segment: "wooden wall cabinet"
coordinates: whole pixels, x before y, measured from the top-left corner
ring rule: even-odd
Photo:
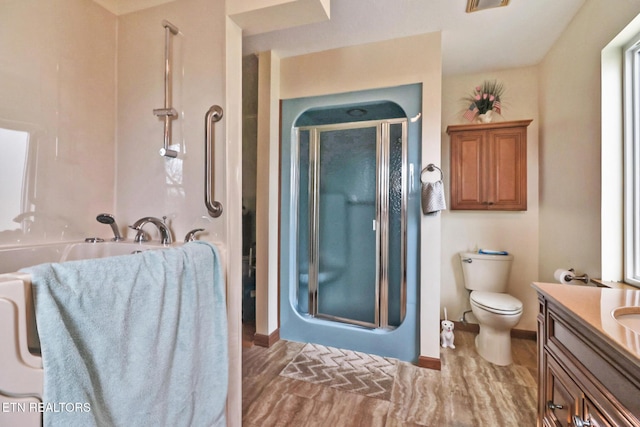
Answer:
[[[515,211],[527,209],[527,128],[532,119],[484,124],[454,125],[447,127],[447,132],[450,136],[450,156],[451,160],[450,175],[450,209],[455,210],[504,210]]]
[[[577,317],[563,306],[555,302],[539,292],[538,337],[538,427],[605,427],[640,426],[640,377],[637,366],[600,336],[591,330]]]

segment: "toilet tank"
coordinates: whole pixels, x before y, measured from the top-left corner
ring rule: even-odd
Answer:
[[[481,254],[473,252],[461,252],[459,255],[463,272],[465,288],[471,290],[475,290],[491,292],[506,292],[513,256],[511,255],[493,255]]]

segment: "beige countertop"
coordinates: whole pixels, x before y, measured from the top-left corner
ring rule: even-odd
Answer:
[[[554,301],[570,311],[580,320],[598,333],[613,346],[636,362],[640,364],[640,334],[622,325],[613,317],[612,311],[620,307],[640,307],[640,289],[612,289],[575,285],[569,285],[550,283],[536,283],[532,286],[549,299]]]

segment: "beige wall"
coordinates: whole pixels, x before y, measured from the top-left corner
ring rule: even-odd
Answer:
[[[267,338],[279,328],[279,312],[278,307],[279,287],[278,283],[279,269],[278,247],[280,242],[279,221],[280,137],[280,116],[279,112],[280,98],[280,58],[273,51],[259,53],[258,126],[257,151],[257,175],[261,178],[257,182],[256,215],[256,333]]]
[[[613,1],[588,0],[538,67],[502,71],[470,76],[448,76],[443,83],[443,165],[448,164],[446,125],[460,121],[460,113],[464,107],[457,100],[468,93],[479,80],[490,77],[504,80],[507,90],[504,109],[505,119],[534,118],[529,128],[528,166],[529,211],[521,214],[504,213],[499,216],[447,212],[443,215],[442,306],[455,313],[456,321],[462,307],[459,301],[467,298],[455,253],[460,250],[491,245],[508,250],[515,255],[509,291],[525,303],[525,313],[517,329],[535,330],[535,297],[528,284],[534,280],[555,282],[552,272],[561,267],[572,267],[593,277],[602,277],[603,264],[613,264],[609,271],[620,271],[620,248],[602,248],[602,220],[620,221],[619,209],[611,210],[606,201],[619,203],[621,190],[618,186],[608,186],[603,195],[601,162],[613,156],[608,153],[612,144],[620,144],[619,140],[601,132],[601,117],[606,116],[601,110],[601,51],[640,11],[640,1]],[[608,169],[621,170],[621,164],[607,164]],[[617,175],[604,182],[619,182]],[[619,244],[620,239],[609,239],[613,245]],[[539,209],[536,203],[535,193],[539,193]],[[539,96],[537,109],[532,101]]]
[[[604,264],[608,280],[620,279],[620,238],[611,238],[610,232],[620,232],[620,208],[612,204],[620,204],[619,174],[602,174],[602,161],[607,162],[607,171],[620,171],[622,166],[619,162],[619,131],[602,133],[601,118],[610,116],[609,112],[601,111],[601,81],[601,51],[640,11],[640,1],[614,1],[588,0],[540,64],[533,68],[469,76],[448,76],[443,81],[443,164],[448,162],[447,137],[444,132],[446,125],[455,122],[464,106],[446,98],[458,99],[472,90],[476,79],[488,78],[511,79],[519,75],[512,83],[508,83],[504,113],[506,119],[535,118],[529,129],[529,210],[524,215],[506,214],[489,221],[485,215],[448,212],[443,215],[443,257],[442,304],[457,316],[461,308],[459,301],[466,298],[459,263],[452,257],[460,250],[495,244],[513,252],[515,256],[509,292],[525,302],[525,314],[517,328],[535,330],[535,299],[527,283],[533,280],[554,282],[553,273],[559,267],[572,267],[593,277],[602,277]],[[532,144],[538,139],[539,163],[532,163]],[[531,193],[539,185],[539,212],[532,212],[536,201]],[[539,118],[535,120],[536,111],[531,100],[538,99]],[[535,170],[539,175],[539,183],[532,182]],[[607,222],[606,227],[601,227],[605,217]],[[449,90],[455,90],[454,94],[447,96]]]
[[[117,212],[123,223],[130,224],[143,216],[168,217],[177,240],[181,240],[190,229],[201,227],[208,229],[208,238],[223,240],[227,237],[222,221],[209,220],[203,199],[204,187],[203,171],[204,153],[204,115],[212,104],[225,105],[224,54],[225,38],[224,1],[180,0],[142,11],[124,15],[119,18],[118,41],[118,117],[117,194]],[[153,114],[152,109],[164,107],[164,29],[161,24],[165,18],[180,29],[180,34],[172,38],[173,54],[173,96],[172,105],[180,115],[173,123],[172,143],[179,155],[176,159],[164,158],[157,153],[163,146],[163,122]],[[226,119],[215,124],[216,151],[215,198],[223,201],[226,196],[224,183],[225,131]]]
[[[462,116],[468,105],[461,99],[473,92],[474,88],[485,80],[498,80],[505,85],[505,93],[502,99],[502,116],[498,120],[534,119],[527,131],[527,176],[528,210],[520,212],[444,211],[442,215],[442,255],[441,306],[447,308],[448,316],[453,320],[458,320],[464,310],[470,309],[468,292],[465,288],[458,252],[482,249],[506,250],[514,256],[508,292],[523,302],[524,312],[521,321],[515,328],[536,331],[537,296],[529,284],[537,279],[538,269],[538,225],[539,217],[538,194],[538,129],[539,125],[538,108],[538,71],[536,66],[477,74],[448,76],[443,79],[442,114],[442,164],[445,177],[446,194],[449,194],[450,147],[446,127],[453,124],[468,123]],[[468,315],[467,320],[476,322],[472,315]]]
[[[399,85],[424,81],[425,75],[430,77],[430,70],[438,67],[440,63],[440,44],[433,41],[439,37],[436,33],[428,34],[342,48],[282,59],[281,80],[281,99],[287,99],[308,96],[313,96],[395,86]],[[432,102],[429,109],[434,109]],[[437,55],[432,53],[435,48]]]
[[[553,281],[553,271],[559,267],[572,267],[593,277],[600,277],[602,273],[602,259],[612,255],[601,249],[601,208],[608,209],[601,204],[601,194],[605,189],[601,187],[601,151],[604,142],[601,138],[601,51],[640,11],[640,0],[588,0],[550,51],[540,65],[540,120],[541,124],[540,145],[540,264],[539,279],[545,281]],[[622,189],[607,187],[606,192],[619,193]],[[608,140],[606,144],[618,144],[621,142]],[[607,166],[621,169],[622,164]],[[619,251],[612,256],[620,257]]]
[[[110,229],[94,220],[98,213],[112,211],[114,198],[115,104],[116,17],[97,4],[87,0],[70,0],[56,3],[45,0],[26,0],[0,3],[0,25],[4,34],[0,49],[0,94],[0,127],[29,132],[32,188],[23,211],[35,211],[36,215],[28,233],[13,221],[0,232],[0,245],[85,238],[89,235],[109,235]],[[10,212],[11,219],[21,211]]]
[[[326,20],[330,18],[330,0],[226,0],[227,13],[232,20],[243,29],[243,35],[253,35]]]
[[[241,239],[230,239],[229,236],[241,236],[242,91],[241,29],[224,16],[224,0],[177,0],[171,3],[118,17],[118,36],[117,181],[116,212],[123,224],[130,224],[143,216],[168,217],[176,241],[181,241],[190,229],[205,228],[199,239],[221,243],[226,274],[229,329],[230,380],[228,418],[231,425],[240,425],[241,377],[240,363],[241,335]],[[173,96],[172,105],[180,115],[173,123],[173,149],[180,153],[175,159],[161,157],[158,152],[163,145],[163,122],[153,115],[153,109],[164,107],[164,29],[161,23],[165,18],[180,29],[180,34],[172,38]],[[224,207],[222,216],[213,219],[208,215],[204,202],[204,116],[213,103],[224,108],[224,118],[214,125],[215,179],[214,196]],[[147,226],[153,237],[157,234],[152,226]]]
[[[412,83],[423,83],[422,150],[423,165],[432,162],[440,162],[440,102],[442,77],[441,72],[441,40],[439,32],[333,50],[281,59],[280,95],[283,99],[322,95],[395,86]],[[439,358],[440,245],[440,217],[422,217],[421,234],[429,237],[421,240],[420,355],[425,357]]]

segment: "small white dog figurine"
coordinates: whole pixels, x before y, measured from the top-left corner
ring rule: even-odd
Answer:
[[[441,321],[442,328],[441,337],[441,344],[442,348],[451,347],[449,348],[455,349],[454,340],[454,332],[453,334],[454,326],[454,322],[447,320],[447,311],[445,307],[444,311],[445,315],[445,320]]]

